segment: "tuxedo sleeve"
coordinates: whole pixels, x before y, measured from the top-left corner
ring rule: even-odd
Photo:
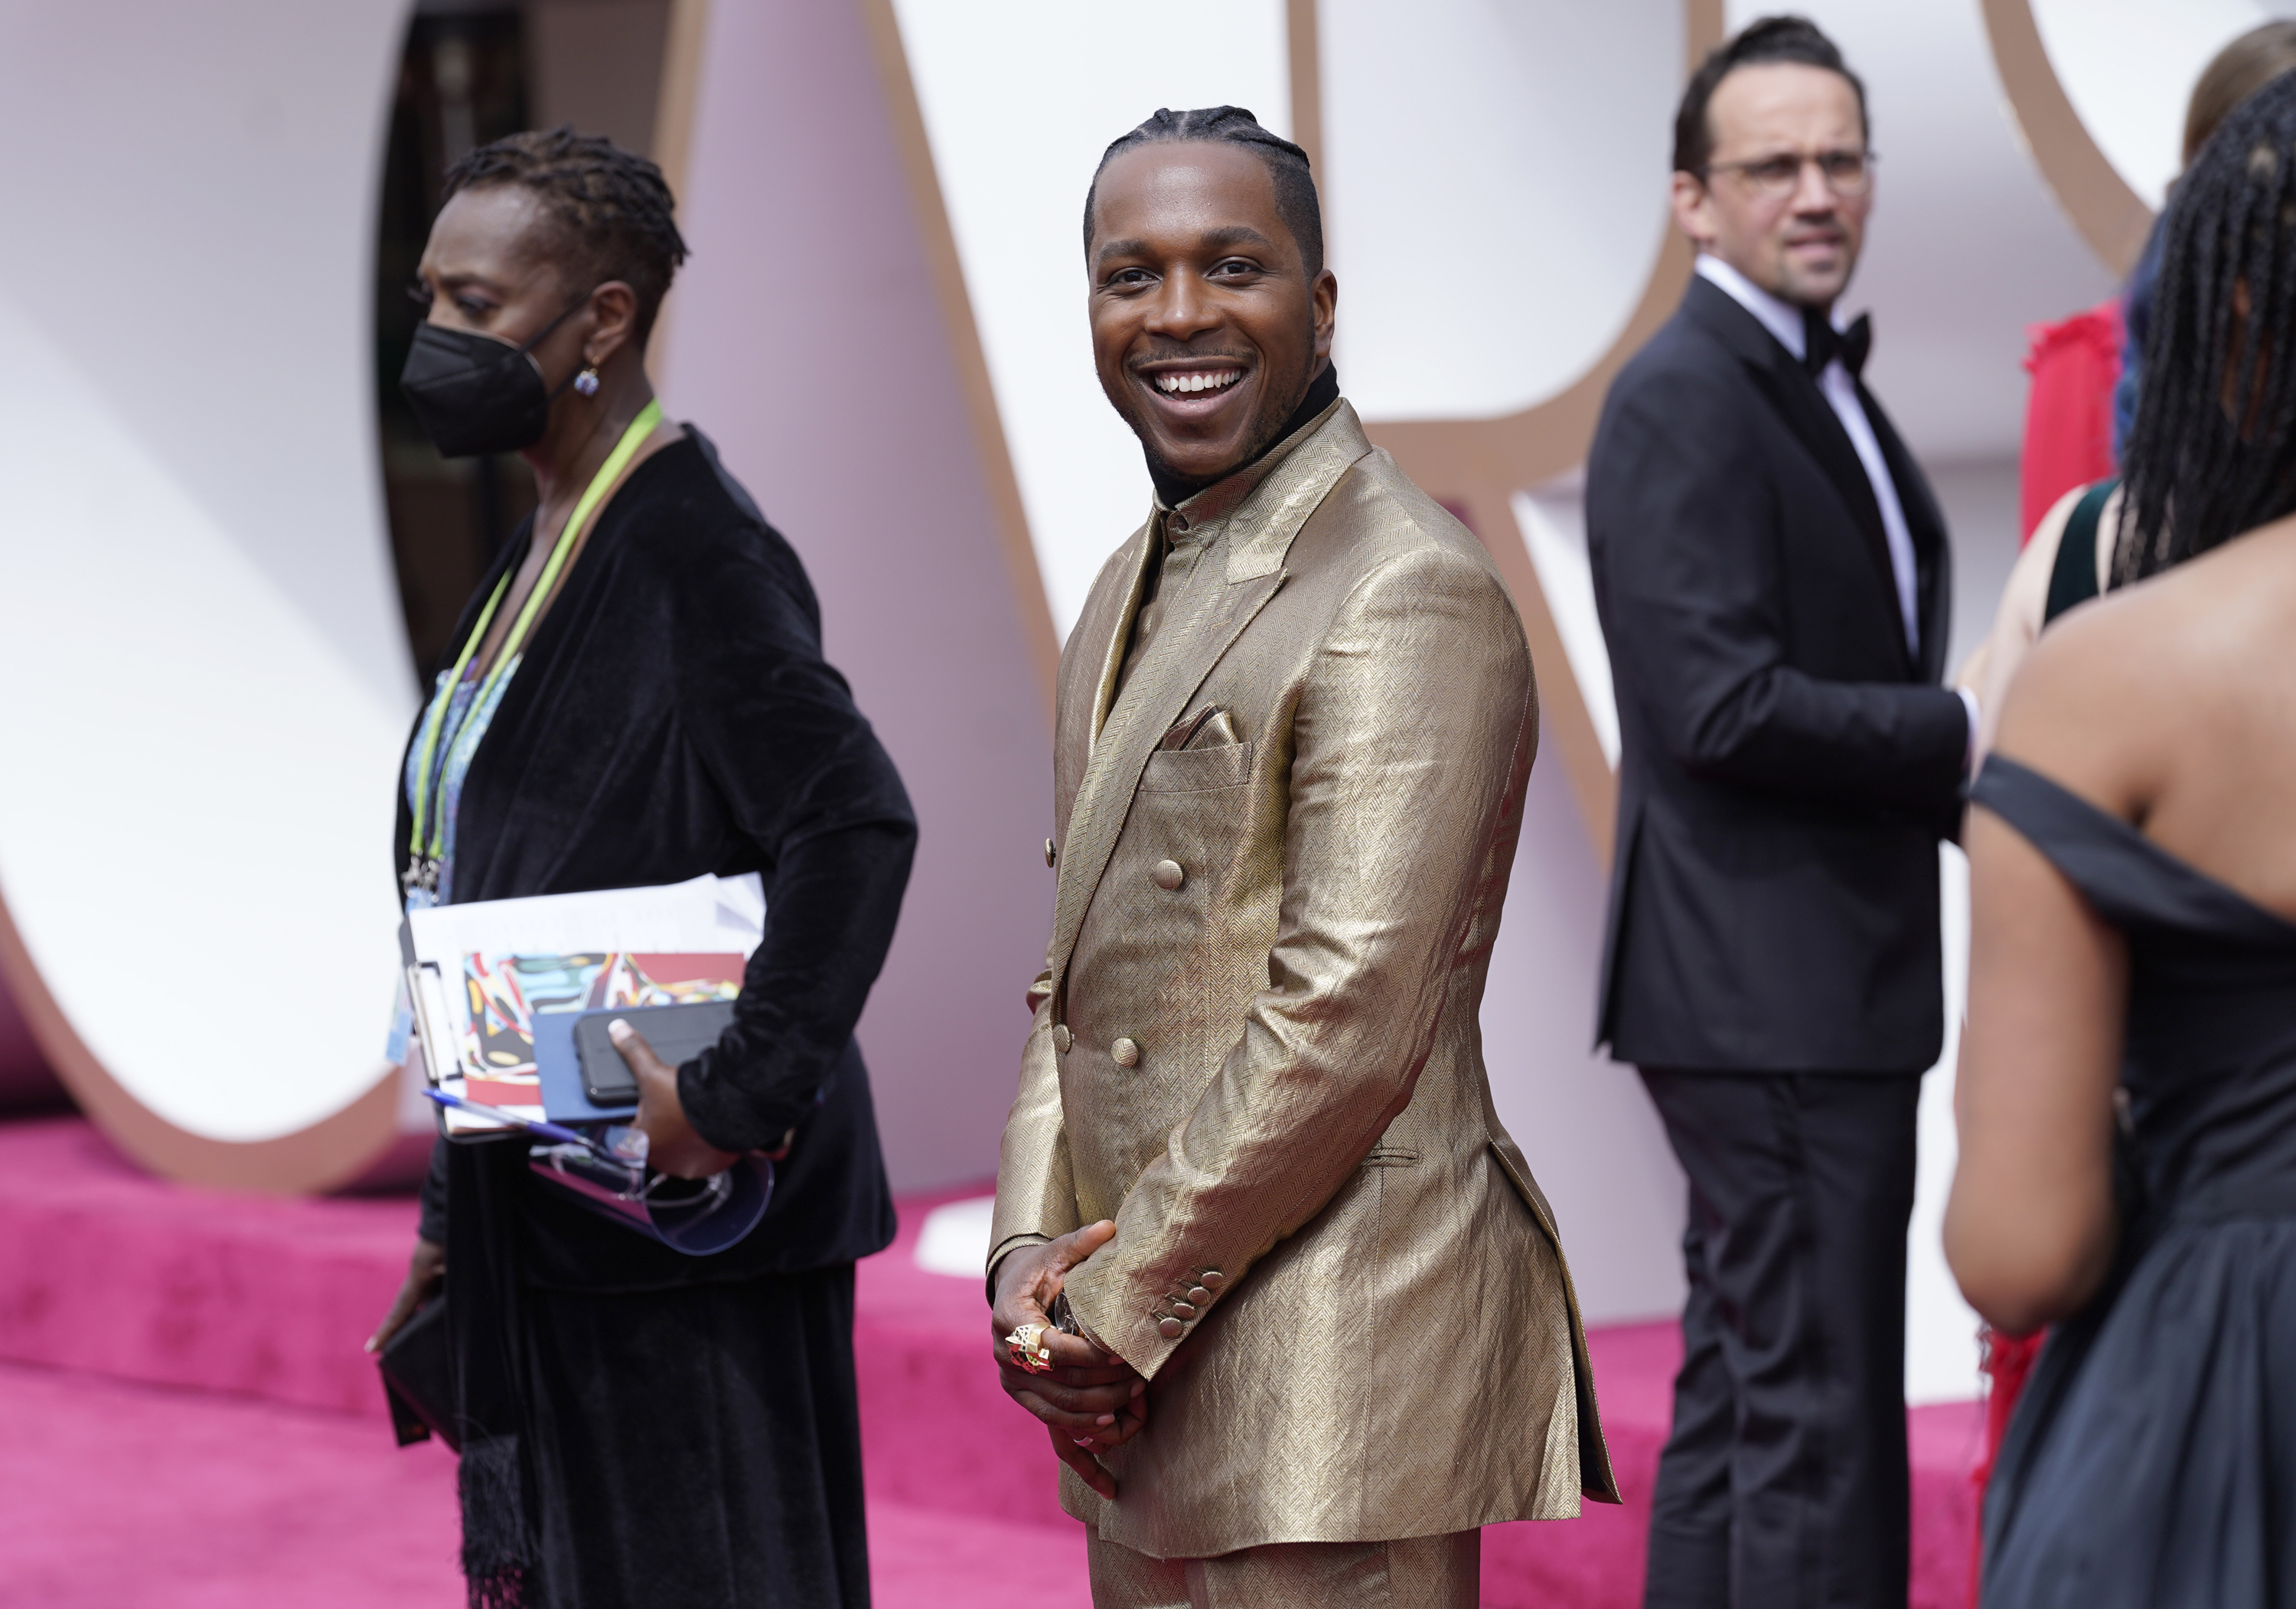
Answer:
[[[1650,378],[1614,404],[1598,440],[1589,483],[1588,527],[1597,592],[1620,700],[1636,704],[1677,763],[1695,776],[1746,787],[1878,806],[1928,816],[1952,811],[1970,737],[1964,704],[1952,690],[1922,683],[1827,681],[1787,664],[1778,489],[1760,468],[1765,450],[1751,421],[1752,397],[1717,378],[1677,372]]]

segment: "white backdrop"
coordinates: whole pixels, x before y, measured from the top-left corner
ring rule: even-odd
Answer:
[[[2181,164],[2186,94],[2209,60],[2231,39],[2267,20],[2296,15],[2292,0],[2031,0],[2033,15],[2056,76],[2089,135],[2125,182],[2156,211]]]
[[[1464,418],[1513,411],[1562,390],[1609,345],[1643,290],[1662,238],[1672,111],[1682,76],[1682,12],[1658,0],[1592,8],[1551,0],[1428,0],[1408,8],[1326,0],[1320,9],[1324,174],[1332,264],[1341,285],[1338,356],[1349,393],[1369,418]],[[1238,101],[1267,113],[1281,81],[1280,7],[1246,8],[1244,69],[1205,84],[1151,78],[1107,90],[1112,53],[1084,25],[1037,29],[1042,7],[1016,4],[955,8],[902,0],[898,12],[1054,613],[1064,632],[1096,565],[1136,521],[1147,491],[1136,448],[1096,391],[1086,343],[1075,216],[1098,148],[1148,107]],[[2026,157],[1995,77],[1977,9],[1840,0],[1804,7],[1838,38],[1869,86],[1883,179],[1867,257],[1849,305],[1874,311],[1879,334],[1871,379],[1913,446],[1951,487],[1964,568],[1981,578],[2004,572],[2016,540],[2013,461],[2022,429],[2024,328],[2102,299],[2112,285],[2063,219]],[[1603,883],[1551,755],[1538,768],[1484,1014],[1487,1050],[1500,1110],[1554,1199],[1590,1314],[1603,1319],[1657,1315],[1678,1303],[1682,1183],[1635,1078],[1589,1050]],[[1949,1071],[1931,1078],[1922,1123],[1924,1162],[1914,1230],[1908,1386],[1918,1401],[1969,1395],[1975,1388],[1973,1324],[1944,1270],[1935,1229],[1952,1156]],[[1587,590],[1576,487],[1567,480],[1521,501],[1550,598],[1588,674],[1602,652]],[[1964,929],[1958,856],[1947,854],[1948,956],[1957,1007]],[[1956,633],[1973,641],[1993,600],[1980,586]],[[1025,101],[977,92],[1001,78],[1038,86]]]
[[[64,6],[14,0],[0,9],[0,137],[29,154],[12,177],[11,250],[0,257],[0,343],[11,360],[0,404],[0,889],[49,991],[111,1076],[167,1121],[207,1139],[269,1139],[333,1114],[378,1079],[396,956],[388,845],[392,775],[413,691],[381,508],[372,412],[372,230],[383,123],[404,15],[399,0],[239,0],[194,6],[100,0]]]
[[[1057,633],[1065,638],[1102,560],[1144,519],[1151,494],[1136,443],[1104,400],[1087,340],[1081,234],[1084,195],[1105,146],[1160,109],[1241,104],[1277,134],[1291,133],[1283,0],[1169,0],[1152,12],[1062,0],[897,0],[895,8]],[[1143,28],[1167,42],[1217,36],[1219,49],[1143,48]]]
[[[381,511],[370,406],[372,217],[404,0],[226,0],[194,7],[139,0],[0,0],[0,129],[37,157],[15,175],[13,250],[0,261],[0,336],[12,359],[0,430],[0,890],[54,998],[114,1077],[169,1121],[207,1138],[258,1140],[333,1113],[376,1077],[394,923],[385,844],[394,765],[413,698]],[[1681,21],[1660,0],[1426,0],[1410,8],[1324,0],[1324,174],[1348,387],[1373,417],[1487,415],[1554,393],[1612,336],[1659,243]],[[895,1],[1054,620],[1065,629],[1099,560],[1139,519],[1148,492],[1135,445],[1100,396],[1086,346],[1078,233],[1083,190],[1102,146],[1157,106],[1241,102],[1290,131],[1283,4],[1185,0],[1157,15],[1160,38],[1217,28],[1223,53],[1138,48],[1134,14],[1043,0]],[[1819,0],[1805,8],[1840,39],[1871,86],[1883,188],[1853,304],[1877,314],[1874,385],[1954,502],[1964,576],[1997,574],[2012,546],[2024,329],[2111,292],[2024,156],[1988,56],[1977,6]],[[1499,1104],[1557,1200],[1591,1312],[1622,1319],[1670,1308],[1680,1186],[1633,1079],[1587,1050],[1602,883],[1551,757],[1538,771],[1485,1020]],[[2057,69],[2116,165],[2148,194],[2167,177],[2190,73],[2223,38],[2279,8],[2253,0],[2036,0]],[[1917,1395],[1968,1389],[1967,1321],[1940,1282],[1933,1217],[1950,1151],[1944,1077],[1931,1080],[1915,1270]],[[1001,814],[993,876],[965,897],[996,903],[1000,944],[1045,917],[1049,886],[1003,874]],[[1990,602],[1964,591],[1964,643]],[[247,1009],[219,1015],[218,968]],[[740,60],[712,64],[710,83],[741,83]],[[1568,490],[1542,489],[1567,530]]]
[[[1616,339],[1653,268],[1667,225],[1665,181],[1685,45],[1682,0],[1607,0],[1601,5],[1431,0],[1403,7],[1380,0],[1323,0],[1320,15],[1328,241],[1343,290],[1337,355],[1347,393],[1368,419],[1450,419],[1505,414],[1545,399],[1576,380]]]

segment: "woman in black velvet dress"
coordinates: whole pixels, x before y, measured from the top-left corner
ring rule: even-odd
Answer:
[[[2009,1425],[1985,1504],[1985,1609],[2289,1609],[2296,1601],[2296,75],[2287,75],[2231,115],[2190,167],[2171,205],[2139,413],[2129,444],[2118,562],[2127,584],[2070,614],[2038,641],[2009,689],[1996,747],[1972,791],[1972,999],[1957,1099],[1962,1151],[1945,1227],[1948,1256],[1972,1306],[2009,1334],[2054,1325]]]
[[[716,1256],[688,1257],[590,1213],[529,1171],[522,1141],[438,1147],[408,1281],[376,1344],[443,1281],[458,1381],[465,1569],[474,1605],[863,1605],[869,1601],[851,1336],[854,1261],[887,1245],[894,1229],[865,1072],[850,1035],[893,932],[916,830],[898,776],[820,649],[817,607],[800,563],[696,431],[659,421],[642,360],[646,331],[683,252],[659,170],[605,143],[562,131],[505,139],[457,163],[420,271],[431,309],[405,379],[411,403],[446,452],[521,449],[536,472],[540,507],[480,585],[410,748],[392,854],[411,902],[464,902],[762,872],[769,915],[728,1030],[714,1048],[674,1070],[627,1041],[655,1167],[698,1178],[751,1150],[786,1151],[768,1213],[749,1237]],[[549,557],[594,481],[602,496],[554,566]]]

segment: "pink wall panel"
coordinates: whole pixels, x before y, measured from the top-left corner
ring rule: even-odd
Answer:
[[[656,361],[672,413],[700,425],[803,558],[821,598],[827,649],[901,769],[922,822],[922,842],[899,933],[861,1028],[896,1187],[913,1189],[990,1174],[1027,1025],[1021,993],[1041,964],[1054,887],[1040,849],[1049,828],[1049,745],[1044,695],[1028,656],[1025,618],[1004,562],[879,77],[857,7],[714,0],[694,120],[682,223],[693,249]]]

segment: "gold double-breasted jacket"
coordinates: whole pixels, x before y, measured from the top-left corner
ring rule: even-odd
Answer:
[[[1194,584],[1160,600],[1162,625],[1117,692],[1129,629],[1159,545],[1144,526],[1103,567],[1062,657],[1054,753],[1057,888],[1054,929],[1003,1145],[989,1268],[1012,1248],[1112,1217],[1117,1237],[1069,1276],[1065,1292],[1087,1330],[1151,1379],[1146,1425],[1105,1459],[1120,1489],[1111,1503],[1062,1470],[1063,1506],[1109,1540],[1159,1557],[1206,1556],[1266,1543],[1393,1539],[1578,1513],[1581,1494],[1615,1499],[1575,1297],[1550,1208],[1491,1106],[1477,1020],[1537,739],[1536,688],[1518,614],[1477,540],[1370,445],[1344,400],[1302,430],[1209,539]]]

